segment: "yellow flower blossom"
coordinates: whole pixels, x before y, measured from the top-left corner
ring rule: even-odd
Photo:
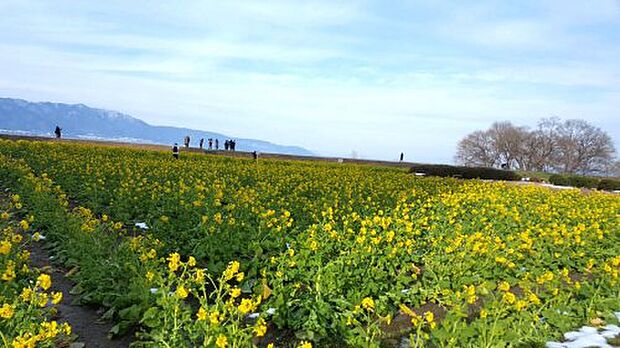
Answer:
[[[45,274],[41,274],[37,279],[37,285],[41,287],[44,290],[48,290],[51,286],[51,278],[49,275]]]
[[[369,311],[373,311],[375,307],[375,303],[373,299],[370,297],[364,297],[366,298],[362,299],[361,305],[365,310]]]
[[[263,318],[259,318],[257,321],[257,322],[253,329],[254,334],[258,337],[260,337],[264,336],[267,330],[267,327],[264,319]]]
[[[196,315],[198,320],[201,321],[205,321],[207,317],[207,311],[202,307],[200,307]]]
[[[170,272],[174,272],[179,268],[180,264],[180,256],[179,254],[175,252],[176,253],[171,253],[167,259],[168,261],[168,267],[170,271]]]
[[[13,316],[14,312],[14,308],[12,305],[4,303],[2,307],[0,307],[0,317],[5,319],[9,319]]]
[[[220,320],[220,315],[218,311],[214,311],[209,314],[209,320],[212,325],[216,325],[219,324]]]
[[[241,314],[246,314],[250,312],[253,308],[254,306],[253,302],[249,299],[242,299],[240,304],[238,307],[239,312],[243,313]]]
[[[226,336],[222,334],[221,334],[217,337],[216,342],[216,346],[219,348],[223,348],[227,347],[228,341]]]
[[[55,292],[53,293],[52,294],[52,303],[56,305],[56,304],[60,303],[63,297],[63,296],[62,292]]]
[[[175,294],[178,298],[183,299],[187,298],[189,293],[188,292],[186,288],[182,285],[179,285],[176,290],[175,293]]]

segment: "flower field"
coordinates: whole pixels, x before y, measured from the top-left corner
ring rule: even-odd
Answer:
[[[40,234],[32,230],[30,226],[35,220],[34,215],[29,215],[18,221],[17,217],[23,212],[24,207],[19,195],[12,195],[8,201],[0,201],[0,341],[3,347],[54,347],[69,340],[71,336],[71,326],[66,323],[59,323],[52,318],[56,310],[55,306],[62,300],[62,293],[51,291],[52,279],[49,275],[30,265],[30,254],[26,247],[30,243],[40,242]]]
[[[49,247],[58,260],[74,271],[72,277],[82,301],[107,307],[104,317],[117,323],[112,332],[118,335],[137,325],[136,346],[214,346],[218,347],[275,346],[398,346],[405,341],[416,347],[454,346],[463,347],[541,346],[547,341],[561,339],[562,333],[585,324],[618,323],[613,311],[620,311],[620,195],[573,190],[553,191],[545,188],[463,180],[416,177],[398,169],[354,165],[239,159],[188,153],[176,162],[168,153],[61,143],[0,140],[0,185],[21,196],[28,213],[35,217],[30,226],[46,235]],[[18,317],[0,317],[0,327],[17,327]],[[3,261],[0,272],[6,272],[7,263]],[[3,279],[0,288],[10,286]]]

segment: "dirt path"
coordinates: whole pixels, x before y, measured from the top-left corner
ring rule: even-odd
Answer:
[[[30,244],[28,249],[31,253],[30,263],[37,268],[51,269],[49,273],[52,278],[52,291],[59,291],[63,293],[63,300],[57,305],[58,313],[56,320],[60,322],[67,322],[71,325],[73,333],[77,335],[77,339],[78,343],[83,343],[85,348],[98,348],[108,347],[113,348],[128,347],[131,342],[131,335],[127,335],[118,339],[110,340],[107,336],[112,324],[100,321],[100,311],[96,308],[86,306],[70,305],[77,297],[69,293],[75,284],[69,279],[65,277],[66,270],[50,263],[49,254],[43,247],[44,240]]]

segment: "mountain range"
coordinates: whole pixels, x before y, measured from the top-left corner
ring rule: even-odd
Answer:
[[[190,136],[192,147],[197,147],[200,138],[205,138],[205,146],[208,138],[219,139],[221,150],[226,139],[234,139],[236,143],[236,149],[240,151],[252,151],[298,155],[314,155],[303,147],[280,145],[261,140],[237,138],[228,135],[207,131],[185,128],[151,125],[135,117],[114,111],[89,107],[82,104],[69,104],[46,102],[30,102],[22,99],[0,98],[0,132],[18,134],[45,136],[52,136],[56,125],[62,128],[63,137],[72,138],[158,144],[170,145],[176,142],[182,145],[183,139],[186,135]]]

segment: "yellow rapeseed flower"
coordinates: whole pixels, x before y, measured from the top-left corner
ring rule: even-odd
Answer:
[[[228,342],[227,338],[225,335],[221,334],[217,337],[216,342],[216,346],[219,348],[224,348],[227,346]]]
[[[264,336],[267,330],[267,327],[264,319],[263,318],[259,318],[254,328],[253,329],[254,334],[258,337],[260,337]]]
[[[220,320],[220,315],[218,311],[214,311],[209,314],[209,320],[212,325],[216,325],[219,324]]]
[[[183,285],[179,285],[176,290],[175,293],[176,296],[181,299],[184,299],[188,297],[188,292]]]
[[[4,303],[2,307],[0,307],[0,317],[5,319],[9,319],[13,316],[14,312],[14,308],[12,305]]]
[[[55,292],[53,293],[52,294],[52,302],[53,304],[57,304],[60,303],[63,297],[63,296],[62,292]]]
[[[47,290],[50,288],[51,284],[51,278],[49,275],[45,274],[41,274],[37,279],[37,285],[41,287],[43,290]]]
[[[375,306],[374,300],[370,297],[365,297],[361,302],[361,306],[365,309],[369,311],[373,311]]]
[[[516,296],[512,293],[510,292],[505,292],[502,297],[502,300],[509,304],[514,304],[516,300]]]
[[[238,309],[242,314],[246,314],[250,312],[253,308],[253,302],[249,299],[242,299],[240,305],[239,304]]]
[[[299,348],[312,348],[312,344],[310,342],[306,341],[302,341],[298,347]]]
[[[5,240],[0,242],[0,255],[6,255],[10,253],[12,246],[11,242]]]
[[[200,307],[196,315],[198,320],[201,321],[205,321],[207,317],[207,311],[202,307]]]
[[[237,287],[233,287],[230,292],[230,296],[233,298],[236,298],[240,296],[241,294],[241,289]]]
[[[179,268],[180,264],[180,256],[179,254],[175,252],[176,253],[171,253],[167,259],[169,261],[168,263],[168,267],[171,272],[174,272]]]

